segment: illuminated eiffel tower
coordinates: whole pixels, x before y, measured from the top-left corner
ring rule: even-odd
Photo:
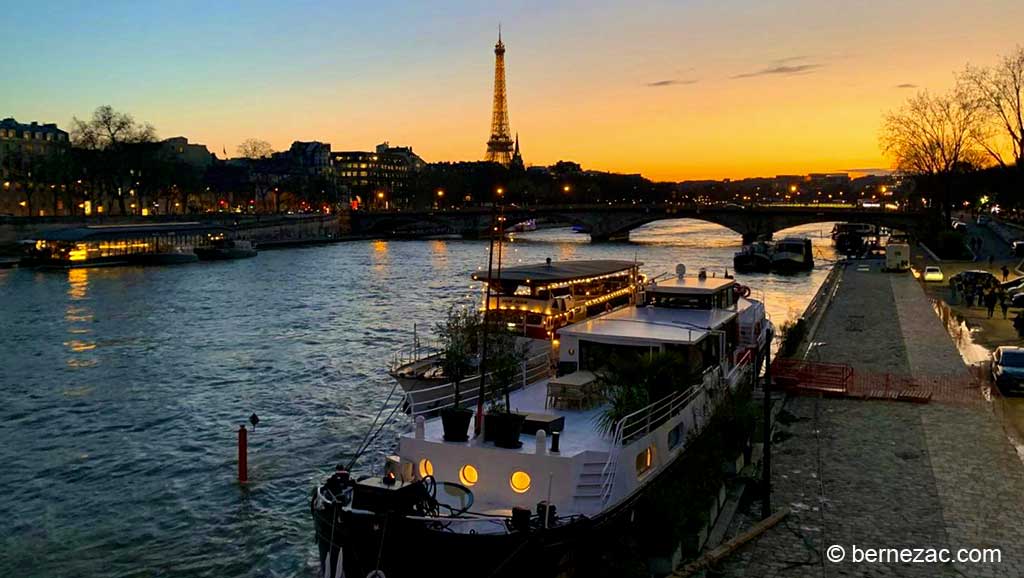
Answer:
[[[510,132],[506,93],[504,60],[505,48],[501,38],[501,31],[499,26],[498,42],[495,46],[495,68],[492,125],[490,137],[487,143],[487,151],[484,160],[496,162],[507,167],[511,164],[514,144]]]

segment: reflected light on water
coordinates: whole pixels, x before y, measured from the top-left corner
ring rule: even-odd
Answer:
[[[73,268],[68,271],[69,288],[68,293],[69,297],[73,300],[81,300],[87,298],[88,282],[88,268]]]

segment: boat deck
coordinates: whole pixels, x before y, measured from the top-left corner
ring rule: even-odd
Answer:
[[[510,393],[511,409],[516,412],[530,414],[547,414],[564,418],[564,425],[560,438],[560,453],[562,457],[571,457],[587,451],[598,451],[603,452],[608,450],[610,439],[599,431],[597,424],[604,405],[598,404],[586,409],[568,409],[545,407],[549,379],[545,379]],[[522,446],[518,449],[497,448],[490,442],[484,442],[482,437],[472,438],[466,442],[447,442],[443,440],[443,430],[440,418],[433,418],[425,422],[425,440],[429,442],[472,447],[488,447],[504,451],[531,454],[535,453],[535,435],[521,434]],[[409,432],[404,437],[413,437],[414,433]]]

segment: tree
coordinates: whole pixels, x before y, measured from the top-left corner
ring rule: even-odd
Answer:
[[[249,169],[249,179],[253,188],[254,196],[259,202],[261,207],[266,211],[266,197],[273,188],[277,180],[270,172],[270,158],[274,152],[269,142],[260,139],[250,138],[242,142],[237,148],[237,153],[248,161]],[[279,206],[279,195],[275,200]]]
[[[1008,165],[1001,152],[1008,140],[1013,162],[1024,170],[1024,46],[1018,46],[1014,52],[1002,58],[996,66],[990,68],[968,66],[959,79],[973,94],[977,100],[986,123],[976,135],[978,143],[999,165],[1004,167]]]
[[[97,151],[100,153],[91,157],[94,162],[89,171],[93,182],[93,187],[106,193],[106,201],[115,194],[122,214],[127,214],[124,199],[124,190],[129,190],[136,177],[136,167],[130,166],[133,155],[129,145],[155,142],[156,135],[154,127],[147,123],[137,123],[130,114],[116,111],[109,105],[97,107],[90,120],[82,120],[75,117],[72,122],[71,135],[73,145],[80,148]]]
[[[927,178],[936,182],[944,190],[941,202],[947,221],[951,216],[953,175],[965,167],[982,165],[984,153],[979,150],[973,137],[979,133],[983,116],[978,102],[962,86],[948,93],[936,95],[923,91],[912,97],[898,110],[887,113],[884,118],[880,140],[883,151],[893,158],[895,168],[904,173]]]
[[[254,160],[266,158],[270,157],[274,151],[269,142],[260,139],[252,138],[248,138],[239,145],[236,150],[237,154],[242,157],[247,159]]]

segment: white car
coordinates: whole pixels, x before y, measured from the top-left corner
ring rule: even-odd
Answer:
[[[926,266],[924,272],[924,280],[927,282],[940,282],[944,280],[944,275],[939,266]]]

